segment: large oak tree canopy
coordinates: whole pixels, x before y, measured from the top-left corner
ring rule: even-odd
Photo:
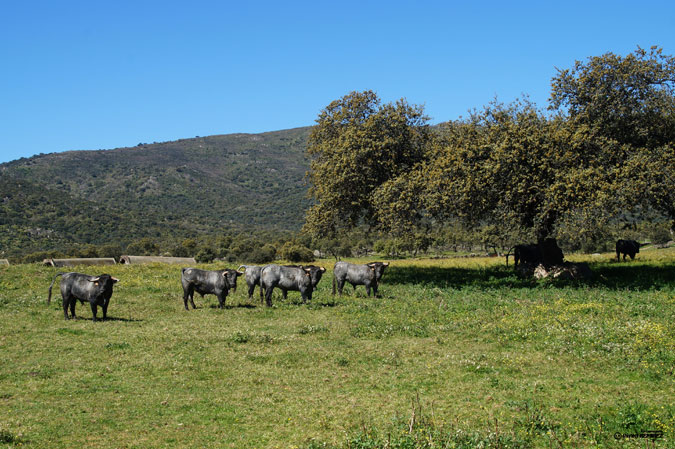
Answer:
[[[431,128],[422,108],[403,101],[382,105],[374,91],[354,92],[332,103],[320,113],[307,150],[312,158],[310,178],[315,205],[308,212],[305,228],[322,237],[363,224],[376,225],[393,235],[413,234],[447,220],[460,221],[469,226],[491,225],[505,233],[510,229],[527,229],[540,240],[555,233],[555,226],[571,214],[591,220],[618,216],[624,211],[646,210],[655,211],[675,220],[675,60],[656,47],[647,52],[640,48],[624,58],[610,53],[581,62],[577,61],[572,69],[560,70],[553,80],[549,112],[542,111],[526,99],[505,105],[495,101],[465,120],[453,121]]]
[[[308,152],[311,158],[309,177],[311,183],[310,194],[316,199],[316,203],[307,213],[306,230],[323,236],[334,234],[338,229],[351,228],[362,222],[374,224],[375,207],[373,203],[382,184],[408,171],[424,159],[425,146],[428,141],[428,118],[424,115],[422,107],[409,105],[403,98],[394,104],[383,104],[373,91],[352,93],[331,103],[320,113],[309,139]]]

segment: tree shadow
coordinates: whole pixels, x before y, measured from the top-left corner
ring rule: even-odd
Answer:
[[[391,267],[380,282],[381,286],[392,285],[423,285],[440,288],[456,288],[473,287],[489,289],[494,288],[535,288],[542,286],[596,287],[617,290],[675,289],[675,263],[661,265],[589,263],[593,277],[586,280],[578,280],[519,278],[513,267],[499,266],[476,268],[396,266]]]

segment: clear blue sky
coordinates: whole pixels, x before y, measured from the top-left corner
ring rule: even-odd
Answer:
[[[43,1],[3,1],[0,18],[0,162],[40,153],[85,149],[104,149],[190,137],[241,132],[255,133],[311,125],[326,104],[354,90],[373,89],[386,102],[405,97],[410,103],[423,104],[434,123],[466,116],[469,109],[482,107],[496,97],[505,103],[525,94],[545,108],[556,68],[570,68],[575,60],[610,52],[626,55],[640,46],[660,45],[666,54],[675,54],[675,4],[671,1],[463,2],[443,1],[238,2],[220,1]]]

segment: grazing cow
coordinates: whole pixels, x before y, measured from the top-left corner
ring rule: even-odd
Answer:
[[[267,307],[272,305],[271,299],[274,288],[277,287],[281,289],[285,299],[287,290],[299,291],[304,303],[312,299],[312,294],[314,286],[313,282],[313,278],[318,282],[325,269],[316,267],[292,266],[267,265],[261,270],[260,283],[260,292],[261,304],[264,296]]]
[[[52,287],[57,277],[62,276],[60,286],[63,302],[64,317],[67,321],[70,318],[68,314],[69,308],[73,319],[75,316],[75,306],[78,299],[82,303],[88,301],[91,307],[93,317],[93,321],[97,321],[97,310],[98,306],[102,307],[104,321],[107,317],[107,311],[110,299],[113,292],[113,285],[119,280],[107,274],[102,274],[98,276],[94,276],[73,272],[64,273],[60,272],[55,275],[52,282],[49,287],[48,293],[47,304],[51,302]]]
[[[617,261],[620,261],[620,254],[623,254],[623,260],[626,261],[626,255],[630,256],[631,260],[634,260],[636,254],[639,253],[640,243],[634,240],[621,240],[621,239],[616,242],[616,249]]]
[[[196,308],[193,299],[194,292],[199,293],[202,297],[207,294],[213,294],[218,298],[219,304],[218,308],[224,308],[226,297],[230,289],[234,292],[236,288],[237,277],[244,273],[229,269],[214,271],[209,271],[193,268],[183,268],[181,271],[181,281],[184,292],[183,298],[185,309],[189,311],[188,304],[188,298],[193,308]]]
[[[260,284],[260,277],[261,271],[263,267],[257,266],[242,265],[238,267],[238,270],[243,267],[245,270],[245,280],[248,286],[248,299],[251,300],[253,296],[254,292],[255,286]]]
[[[336,285],[340,296],[345,282],[349,282],[355,289],[357,285],[364,285],[369,296],[372,287],[375,297],[378,293],[378,283],[384,272],[385,268],[389,266],[389,263],[375,262],[361,265],[348,263],[349,262],[338,261],[334,267],[333,292],[335,295]]]

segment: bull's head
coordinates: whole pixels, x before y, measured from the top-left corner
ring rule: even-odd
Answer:
[[[385,268],[389,266],[388,262],[383,263],[381,262],[373,262],[368,264],[367,265],[373,274],[374,274],[376,281],[379,281],[382,276],[384,272]]]
[[[233,293],[236,292],[237,282],[237,277],[241,276],[244,273],[231,269],[225,269],[222,274],[229,289],[231,289]]]
[[[99,285],[100,282],[102,277],[105,277],[110,280],[113,284],[118,282],[120,280],[118,279],[108,275],[100,275],[93,279],[88,280],[93,283],[95,284],[93,285]]]

